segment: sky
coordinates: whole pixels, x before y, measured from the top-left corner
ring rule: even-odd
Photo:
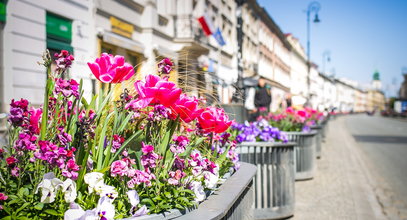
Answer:
[[[407,69],[407,0],[319,0],[321,7],[319,13],[320,23],[311,25],[311,60],[322,68],[323,53],[329,50],[330,62],[326,62],[325,70],[335,74],[339,78],[343,77],[357,81],[362,85],[370,83],[375,70],[379,71],[383,86],[383,90],[387,96],[395,96],[403,80],[402,69]],[[284,33],[291,33],[300,40],[301,44],[306,48],[306,10],[311,0],[258,0],[259,4],[265,8]]]

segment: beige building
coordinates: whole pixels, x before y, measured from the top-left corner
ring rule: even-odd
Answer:
[[[258,72],[259,75],[267,79],[271,87],[272,99],[271,110],[276,111],[282,104],[286,96],[290,91],[291,84],[290,73],[290,45],[281,30],[272,19],[264,8],[260,8],[256,3],[255,7],[256,11],[260,18],[259,23],[258,37],[259,43],[259,49]]]
[[[367,93],[367,110],[370,111],[376,110],[380,110],[380,111],[385,109],[385,96],[383,92],[379,90],[368,90]]]

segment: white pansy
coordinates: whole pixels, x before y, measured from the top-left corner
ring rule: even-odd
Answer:
[[[74,203],[72,204],[71,205],[71,209],[67,210],[64,214],[64,220],[78,220],[82,218],[85,214],[85,212],[78,204]]]
[[[205,187],[211,189],[215,189],[217,185],[219,178],[218,176],[213,174],[213,173],[206,171],[204,173],[204,179]]]
[[[98,220],[102,218],[103,217],[108,220],[113,220],[115,215],[115,208],[113,204],[111,202],[109,198],[103,196],[99,199],[97,207],[94,209],[85,211],[78,206],[80,205],[75,204],[70,208],[72,209],[67,210],[64,215],[64,220]]]
[[[115,208],[113,204],[111,203],[111,199],[107,197],[104,196],[99,199],[98,204],[96,208],[96,214],[100,217],[104,217],[109,220],[112,219],[114,219],[115,213]]]
[[[104,196],[108,197],[112,201],[116,198],[118,197],[118,193],[115,188],[115,187],[103,184],[104,185],[100,185],[96,186],[95,190],[98,195]]]
[[[196,181],[194,181],[190,183],[191,189],[194,193],[196,198],[195,197],[195,201],[199,202],[203,201],[206,197],[206,195],[204,191],[204,189],[201,183],[202,182]]]
[[[138,205],[140,201],[139,196],[136,190],[131,190],[127,192],[127,193],[130,203],[133,207]]]
[[[48,173],[44,174],[43,180],[38,185],[35,193],[39,193],[38,192],[40,188],[41,190],[42,195],[40,201],[43,203],[51,203],[55,201],[56,194],[58,190],[58,188],[62,186],[63,182],[57,178],[55,176],[53,172]]]
[[[105,184],[104,183],[103,174],[98,172],[91,172],[93,173],[88,173],[84,176],[84,180],[87,185],[88,183],[88,189],[89,193],[93,193],[91,192],[95,191],[95,187],[100,187]]]
[[[74,202],[77,196],[76,188],[76,184],[73,180],[68,178],[68,179],[65,180],[62,185],[62,191],[64,194],[65,201],[68,203]]]

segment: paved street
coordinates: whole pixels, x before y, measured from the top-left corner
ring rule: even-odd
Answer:
[[[381,204],[384,208],[385,213],[389,216],[394,218],[407,219],[407,189],[406,185],[407,181],[407,121],[399,119],[376,117],[371,117],[363,115],[351,116],[345,118],[346,126],[349,130],[367,157],[373,171],[374,179],[374,188]]]
[[[402,185],[407,182],[407,122],[384,118],[364,115],[354,115],[350,116],[344,116],[330,122],[328,136],[323,146],[322,157],[318,162],[318,168],[314,180],[296,182],[296,209],[294,219],[407,219],[407,188]]]

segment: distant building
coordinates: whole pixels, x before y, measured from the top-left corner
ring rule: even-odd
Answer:
[[[401,85],[399,92],[399,97],[402,99],[407,99],[407,73],[405,73],[404,75],[403,73],[404,79],[404,80],[402,84]]]

